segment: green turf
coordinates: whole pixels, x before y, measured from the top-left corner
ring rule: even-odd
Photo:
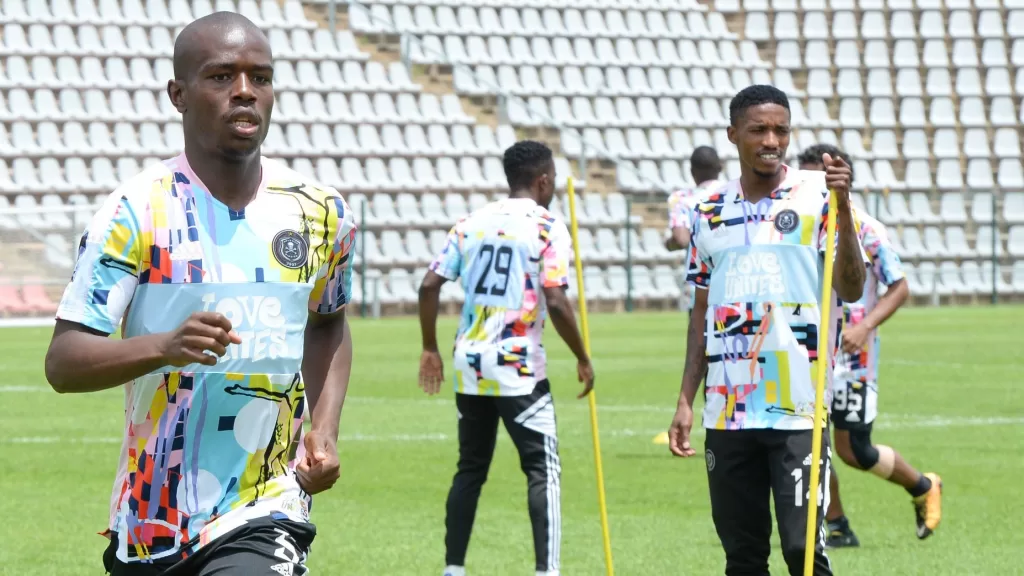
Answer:
[[[1020,572],[1019,491],[1024,473],[1024,424],[1018,384],[1024,361],[1011,341],[1024,310],[1018,307],[904,310],[885,328],[878,440],[897,448],[915,465],[942,473],[945,485],[943,524],[936,535],[922,543],[915,538],[912,506],[903,490],[839,464],[847,510],[863,548],[832,552],[836,574],[872,575],[1009,574]],[[428,399],[417,389],[418,329],[412,319],[353,320],[356,363],[342,426],[342,481],[314,502],[313,519],[320,529],[309,560],[314,575],[438,575],[443,567],[444,501],[456,459],[455,414],[449,389],[438,399]],[[683,318],[681,314],[596,315],[591,318],[606,484],[616,570],[619,575],[720,574],[725,562],[710,517],[703,458],[678,460],[650,441],[671,419],[683,362]],[[122,421],[121,391],[64,397],[48,390],[41,370],[49,329],[0,329],[0,402],[4,408],[0,426],[0,575],[99,575],[103,539],[95,534],[104,528]],[[563,462],[563,574],[604,574],[587,403],[575,399],[574,365],[564,345],[549,331],[550,375],[556,395]],[[532,574],[533,561],[523,477],[511,442],[502,431],[489,482],[485,487],[467,563],[473,575]],[[773,574],[785,574],[776,540],[771,562]],[[442,324],[445,342],[454,334],[454,321]],[[25,439],[52,439],[28,444]]]

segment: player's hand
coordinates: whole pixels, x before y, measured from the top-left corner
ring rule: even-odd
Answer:
[[[215,312],[195,312],[175,330],[167,333],[161,347],[162,357],[166,365],[181,367],[196,363],[211,366],[217,365],[218,357],[223,356],[230,344],[241,344],[241,338],[233,329],[230,321],[222,314]]]
[[[825,169],[826,186],[837,196],[838,206],[843,207],[848,206],[850,198],[850,190],[852,183],[852,172],[850,166],[839,156],[833,158],[830,154],[824,153],[822,159]]]
[[[325,434],[312,429],[304,437],[305,454],[298,463],[295,469],[300,487],[310,495],[325,491],[333,486],[340,476],[340,465],[337,452],[336,441]]]
[[[577,397],[579,400],[585,397],[592,391],[594,383],[594,371],[589,359],[582,361],[578,361],[577,368],[578,378],[579,382],[584,383],[584,389]]]
[[[870,332],[864,324],[856,324],[856,325],[844,327],[842,334],[842,348],[845,353],[849,354],[853,354],[862,350],[866,344]]]
[[[421,389],[429,395],[437,394],[440,390],[441,385],[444,380],[443,367],[443,362],[438,351],[434,350],[424,350],[421,355],[419,374],[419,385]]]
[[[676,456],[685,458],[693,456],[697,453],[692,447],[690,441],[690,437],[693,420],[693,415],[692,408],[687,404],[680,404],[678,407],[669,430],[669,447],[671,452]]]

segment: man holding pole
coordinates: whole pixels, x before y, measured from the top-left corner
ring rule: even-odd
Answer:
[[[837,346],[839,301],[822,302],[822,293],[831,283],[838,298],[856,302],[862,295],[866,271],[853,220],[849,196],[850,168],[842,159],[824,155],[825,173],[798,171],[783,164],[790,138],[790,113],[787,95],[772,86],[754,85],[739,92],[730,103],[729,140],[737,146],[741,164],[741,177],[706,195],[697,205],[692,226],[688,279],[697,289],[688,333],[687,356],[678,408],[669,431],[671,452],[680,458],[696,455],[690,439],[693,417],[692,406],[701,378],[707,369],[703,421],[707,430],[705,455],[713,518],[726,555],[726,575],[767,575],[772,527],[769,494],[773,495],[783,553],[791,576],[803,574],[810,488],[813,429],[826,423],[815,421],[815,365],[823,351],[829,369]],[[831,565],[824,551],[824,533],[821,529],[813,551],[813,575],[831,576]],[[826,438],[818,468],[826,483],[830,454]],[[829,203],[835,201],[836,238],[827,235]],[[835,245],[832,279],[825,278],[823,257]],[[818,484],[816,503],[825,497],[815,521],[820,527],[827,498]],[[828,336],[821,352],[818,335],[823,329]],[[823,312],[831,312],[831,321],[822,326]]]
[[[560,520],[560,465],[553,400],[546,374],[545,351],[541,343],[545,318],[549,315],[556,329],[577,359],[577,374],[584,387],[579,399],[587,396],[593,388],[594,373],[566,293],[571,245],[568,228],[547,209],[554,194],[555,170],[551,149],[534,141],[517,142],[504,153],[504,167],[511,193],[509,198],[491,203],[458,221],[449,234],[444,249],[430,267],[418,293],[423,346],[419,376],[420,387],[429,394],[436,394],[445,376],[435,334],[439,297],[443,282],[461,279],[466,296],[454,351],[455,381],[460,454],[457,471],[447,500],[445,576],[464,576],[466,555],[478,501],[493,455],[500,418],[518,450],[528,482],[528,505],[533,530],[537,575],[557,576],[559,572]]]

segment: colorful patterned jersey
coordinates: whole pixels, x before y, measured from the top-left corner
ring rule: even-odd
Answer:
[[[724,182],[717,180],[710,180],[701,183],[692,188],[684,188],[671,193],[668,198],[668,210],[669,222],[668,226],[670,230],[681,227],[689,231],[694,208],[701,197],[723,185]]]
[[[306,399],[300,369],[308,313],[329,314],[344,308],[350,291],[352,246],[356,227],[347,204],[335,190],[318,185],[281,164],[263,158],[261,186],[252,202],[240,212],[232,210],[212,196],[190,168],[184,154],[143,171],[114,190],[92,221],[72,278],[56,316],[108,334],[121,327],[125,338],[174,330],[195,311],[216,311],[227,317],[242,340],[213,366],[164,367],[125,385],[125,434],[111,503],[109,528],[119,535],[118,559],[128,562],[181,558],[248,520],[268,516],[308,522],[310,499],[297,484],[293,466],[304,453],[301,438]]]
[[[532,393],[535,383],[546,378],[546,355],[541,343],[546,312],[543,288],[568,286],[570,236],[563,222],[531,199],[517,198],[494,202],[459,220],[449,233],[444,249],[429,269],[451,281],[461,278],[465,299],[454,349],[455,389],[461,394],[515,396]]]
[[[709,292],[706,321],[708,373],[705,384],[704,427],[719,429],[809,429],[813,425],[815,366],[821,315],[821,294],[829,192],[824,183],[824,172],[799,171],[785,166],[786,176],[779,188],[756,204],[746,201],[737,179],[703,197],[696,209],[691,236],[688,281]],[[828,340],[835,351],[840,311],[837,297],[833,295]],[[826,386],[825,406],[831,405],[831,386]]]
[[[853,303],[844,303],[844,321],[846,325],[854,325],[860,322],[874,309],[878,302],[879,283],[888,287],[905,277],[901,261],[889,239],[884,225],[863,211],[858,211],[856,215],[858,222],[861,245],[870,260],[870,264],[863,295],[860,301]],[[867,382],[876,382],[880,348],[880,339],[877,326],[868,337],[867,343],[862,350],[854,354],[840,353],[837,368],[836,380]]]

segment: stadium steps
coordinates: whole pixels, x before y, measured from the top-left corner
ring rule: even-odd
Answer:
[[[452,66],[443,64],[414,64],[409,66],[411,79],[423,87],[423,92],[442,95],[455,93]],[[371,59],[385,64],[401,60],[401,37],[396,34],[361,33],[353,30],[361,48],[371,55]],[[477,123],[496,128],[501,120],[497,100],[493,95],[469,96],[459,94],[459,98],[466,113],[475,118]],[[616,166],[612,161],[588,160],[585,178],[588,190],[606,195],[617,190]],[[517,139],[533,139],[544,143],[558,153],[562,149],[559,130],[549,127],[532,127],[516,126]],[[325,28],[328,22],[326,5],[306,6],[307,14]],[[338,28],[348,28],[348,4],[339,4],[336,15]],[[577,159],[569,158],[570,166],[578,173],[582,173]]]

